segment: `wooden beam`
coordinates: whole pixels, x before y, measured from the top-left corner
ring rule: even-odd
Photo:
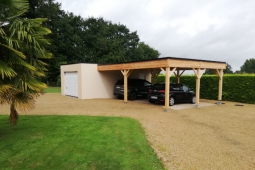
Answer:
[[[98,65],[98,71],[120,70],[125,70],[142,69],[161,68],[171,67],[177,67],[185,70],[194,68],[198,68],[217,69],[226,69],[226,64],[222,62],[206,61],[197,60],[187,59],[178,59],[172,58],[170,59],[163,59],[144,61],[130,62],[126,63],[116,64],[112,64]]]
[[[177,73],[174,72],[175,75],[177,79],[177,83],[180,84],[180,77],[184,72],[186,70],[182,70],[181,74],[179,69],[178,71],[177,69]]]
[[[133,70],[129,70],[127,74],[127,77],[129,77]]]

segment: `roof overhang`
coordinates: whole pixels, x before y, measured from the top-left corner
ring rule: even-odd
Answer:
[[[160,58],[156,59],[139,61],[130,62],[113,64],[106,64],[98,65],[98,71],[104,71],[119,70],[123,70],[144,69],[153,69],[168,68],[166,67],[172,68],[176,68],[176,70],[190,70],[199,68],[204,69],[226,69],[226,62],[213,61],[205,60],[189,59],[170,57],[163,57],[165,58]]]

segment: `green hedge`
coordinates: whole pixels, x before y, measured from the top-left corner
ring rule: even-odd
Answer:
[[[226,74],[223,78],[223,85],[222,100],[239,102],[248,103],[255,103],[255,74]],[[218,76],[216,75],[204,75],[201,77],[200,84],[200,97],[204,99],[208,99],[217,100],[218,98]],[[179,82],[188,86],[195,91],[196,87],[196,77],[193,75],[182,75]],[[157,82],[164,82],[165,80],[165,76],[163,75],[159,75],[157,79]],[[175,77],[173,75],[170,79],[171,82],[177,82]]]

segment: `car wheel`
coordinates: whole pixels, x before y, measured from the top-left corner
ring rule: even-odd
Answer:
[[[196,103],[196,97],[194,95],[191,99],[191,103],[194,104]]]
[[[172,106],[174,105],[175,101],[173,97],[170,97],[169,101],[169,105]]]
[[[129,95],[129,99],[131,100],[135,100],[136,98],[136,93],[135,92],[131,92]]]

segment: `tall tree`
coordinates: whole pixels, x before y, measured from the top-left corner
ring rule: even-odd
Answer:
[[[224,74],[233,74],[232,66],[230,64],[226,63],[226,68],[227,69],[223,70]]]
[[[247,59],[243,65],[241,67],[241,72],[244,73],[255,73],[255,59],[253,58],[249,59]]]
[[[140,43],[139,43],[137,51],[138,51],[137,55],[138,55],[140,60],[155,59],[159,57],[160,55],[160,53],[156,50],[152,48],[148,45],[143,42],[142,42]]]
[[[18,115],[17,109],[24,110],[28,110],[34,108],[35,98],[41,95],[43,89],[47,86],[39,80],[43,75],[47,65],[39,59],[42,58],[48,58],[52,55],[44,49],[44,45],[49,43],[43,36],[50,33],[50,30],[41,26],[46,19],[39,18],[35,19],[28,19],[20,18],[21,15],[25,13],[28,8],[28,0],[10,0],[8,4],[6,1],[0,1],[0,6],[3,7],[5,13],[2,17],[1,21],[0,48],[0,60],[2,76],[0,80],[0,86],[9,88],[0,88],[0,104],[10,104],[10,123],[15,125],[17,121]]]
[[[102,18],[94,18],[92,17],[87,19],[83,22],[84,32],[84,38],[86,51],[85,52],[85,62],[108,63],[113,63],[139,60],[139,57],[136,57],[135,54],[139,42],[139,38],[136,32],[130,32],[126,26],[119,24],[114,24],[110,21],[106,21]]]
[[[48,20],[43,24],[53,32],[49,36],[51,43],[50,50],[53,54],[53,59],[46,61],[49,65],[49,69],[47,73],[47,80],[52,81],[56,81],[56,79],[60,74],[60,64],[68,64],[80,62],[107,63],[113,63],[129,61],[137,61],[151,56],[152,55],[142,56],[144,54],[148,54],[149,52],[142,53],[138,51],[139,43],[139,37],[136,32],[131,32],[125,25],[119,24],[115,24],[102,18],[98,18],[90,17],[85,19],[79,16],[76,16],[72,13],[66,12],[60,9],[61,5],[53,0],[30,0],[30,11],[23,16],[27,18],[42,17],[48,18]],[[151,48],[144,48],[144,50],[148,50]]]

